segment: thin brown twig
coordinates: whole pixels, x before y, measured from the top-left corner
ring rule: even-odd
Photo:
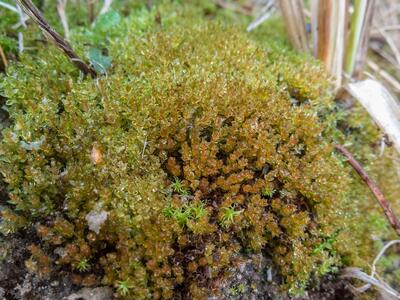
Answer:
[[[6,56],[2,47],[1,46],[0,44],[0,57],[3,63],[4,67],[4,69],[6,69],[8,65],[8,62]]]
[[[384,212],[390,224],[395,231],[400,237],[400,223],[393,211],[390,204],[386,199],[381,191],[375,182],[368,175],[360,164],[346,148],[341,145],[336,145],[335,148],[343,155],[348,159],[348,162],[360,176],[368,186],[371,191],[374,195],[378,201]]]
[[[73,50],[69,43],[58,33],[52,28],[44,18],[42,14],[37,7],[33,4],[31,0],[16,0],[20,6],[24,9],[25,13],[30,16],[33,20],[40,28],[46,37],[53,41],[58,48],[71,60],[71,62],[85,74],[90,74],[94,79],[97,75],[97,72],[89,65],[84,62]]]

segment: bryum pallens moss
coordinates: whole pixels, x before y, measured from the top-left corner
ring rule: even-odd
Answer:
[[[340,261],[332,240],[348,243],[339,231],[345,226],[348,173],[332,153],[332,146],[324,134],[329,128],[329,84],[323,69],[317,64],[290,52],[280,55],[276,46],[267,50],[232,26],[210,21],[189,22],[182,11],[164,20],[164,26],[159,26],[150,13],[136,21],[129,20],[106,44],[114,62],[106,75],[96,80],[82,78],[69,62],[52,47],[42,47],[34,60],[22,55],[21,63],[11,66],[1,86],[12,122],[11,127],[4,129],[0,152],[0,169],[8,186],[11,206],[2,210],[2,232],[9,232],[34,223],[42,246],[32,246],[32,260],[47,274],[56,263],[70,268],[77,283],[114,285],[121,296],[131,298],[171,298],[180,293],[190,294],[194,299],[202,299],[213,290],[218,291],[218,284],[230,265],[237,263],[237,253],[241,251],[262,252],[272,259],[282,277],[282,286],[294,293],[301,291],[311,276],[323,274]],[[88,221],[100,215],[104,218],[96,227]]]

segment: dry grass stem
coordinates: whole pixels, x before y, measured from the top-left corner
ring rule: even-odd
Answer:
[[[400,71],[400,65],[398,65],[396,59],[389,53],[384,49],[383,45],[385,42],[378,39],[374,39],[374,41],[370,42],[369,49],[373,51],[374,53],[375,54],[380,57],[387,61],[393,67],[398,71]]]
[[[4,69],[6,69],[8,65],[8,62],[6,56],[2,47],[1,46],[0,44],[0,57],[2,61],[2,63],[4,67]]]
[[[316,28],[316,33],[315,33],[317,41],[316,46],[316,57],[321,60],[329,67],[331,61],[333,45],[334,40],[331,36],[333,31],[331,29],[331,23],[333,11],[332,12],[333,0],[329,0],[325,1],[318,1],[314,8],[316,16],[313,20],[317,23],[311,27]]]
[[[369,176],[358,162],[353,156],[347,149],[340,145],[336,145],[335,148],[344,156],[348,159],[348,162],[360,176],[364,181],[367,185],[378,201],[380,205],[384,211],[385,215],[393,229],[394,229],[400,237],[400,223],[393,211],[390,204],[386,199],[381,191],[377,185]]]
[[[104,3],[101,9],[99,15],[100,13],[100,15],[105,13],[109,11],[111,7],[113,0],[104,0]]]
[[[85,0],[87,1],[87,5],[88,17],[90,23],[94,23],[93,22],[95,18],[95,7],[97,0]]]
[[[356,291],[361,293],[367,290],[370,286],[374,286],[379,290],[392,296],[398,298],[400,298],[400,293],[395,290],[392,288],[385,282],[381,279],[377,279],[365,273],[358,268],[351,267],[345,268],[341,276],[343,278],[351,278],[360,280],[368,284],[364,286],[359,288],[356,288]]]
[[[400,298],[400,293],[392,288],[384,281],[379,277],[376,271],[376,267],[378,262],[385,253],[387,249],[396,244],[400,244],[400,240],[392,240],[385,245],[374,259],[371,269],[371,273],[372,274],[368,275],[357,268],[346,268],[343,273],[341,277],[350,278],[355,278],[365,282],[365,285],[354,289],[361,293],[367,291],[371,286],[375,286],[377,288],[382,292],[398,298]]]
[[[374,32],[379,32],[379,30],[384,30],[389,35],[391,39],[395,44],[397,48],[400,48],[400,30],[395,29],[400,27],[399,23],[400,17],[400,4],[398,0],[379,0],[378,5],[375,6],[375,10],[373,23],[374,27]]]
[[[400,152],[400,104],[381,83],[375,80],[368,79],[366,80],[348,84],[348,90],[354,98],[358,100],[378,125],[388,136],[398,151]]]
[[[247,31],[252,31],[264,22],[271,17],[271,16],[275,11],[275,4],[273,0],[267,0],[260,9],[260,12],[255,18],[249,25],[247,28]]]
[[[397,64],[400,64],[400,51],[397,47],[394,41],[391,36],[387,34],[384,30],[380,29],[379,32],[385,39],[388,45],[392,51],[397,62]]]
[[[348,10],[349,2],[345,0],[335,2],[334,9],[334,15],[333,22],[336,24],[337,28],[335,35],[334,47],[331,64],[331,72],[335,79],[335,84],[336,90],[340,88],[342,84],[342,73],[344,65],[345,50],[346,44],[347,31],[348,23]],[[334,28],[334,26],[331,27]]]
[[[311,9],[310,17],[311,23],[312,45],[312,52],[315,57],[317,57],[318,53],[318,6],[319,0],[312,0],[310,1]]]
[[[53,42],[75,65],[78,68],[85,74],[88,74],[95,78],[97,75],[96,71],[89,65],[84,62],[73,50],[67,41],[50,26],[44,18],[42,14],[32,2],[31,0],[17,0],[17,1],[25,11],[41,29],[45,36]]]
[[[379,28],[374,30],[374,31],[372,32],[379,31],[379,29],[386,31],[399,30],[400,30],[400,25],[386,25],[388,26],[383,26]]]
[[[374,277],[376,273],[376,266],[381,257],[383,256],[387,249],[396,244],[400,244],[400,240],[392,240],[383,247],[376,257],[373,262],[371,273],[371,277]]]
[[[391,75],[383,69],[379,67],[376,63],[371,60],[367,60],[367,66],[377,75],[387,83],[392,88],[394,92],[400,93],[400,82],[397,80]]]
[[[64,35],[67,40],[69,40],[69,28],[68,21],[66,13],[66,7],[68,0],[58,0],[57,6],[57,10],[64,30]]]
[[[293,46],[299,50],[306,52],[309,50],[305,22],[304,8],[303,1],[295,0],[278,0],[278,1],[289,38]]]
[[[20,6],[21,5],[16,5],[19,16],[19,20],[22,26],[25,28],[27,27],[26,22],[25,14],[24,13]]]
[[[18,49],[19,53],[22,53],[24,50],[24,39],[23,34],[22,32],[18,32]]]
[[[314,55],[325,63],[331,73],[335,78],[335,84],[336,90],[340,88],[342,80],[342,72],[344,64],[345,51],[348,22],[348,13],[349,3],[347,0],[341,1],[328,0],[324,1],[319,1],[315,0],[311,2],[311,8],[312,14],[311,18],[312,26],[311,24],[313,40]]]
[[[15,7],[9,4],[2,1],[0,1],[0,7],[3,7],[12,11],[16,13],[18,13],[18,9]]]

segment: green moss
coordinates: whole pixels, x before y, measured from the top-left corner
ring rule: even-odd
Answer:
[[[337,124],[343,134],[338,141],[345,145],[362,165],[369,175],[378,185],[392,206],[396,214],[400,214],[400,198],[398,167],[399,155],[395,148],[386,145],[382,149],[382,144],[385,140],[384,135],[359,103],[353,103],[352,107],[344,112],[345,116]],[[345,264],[362,267],[369,273],[372,262],[380,250],[382,242],[386,242],[398,238],[390,226],[383,212],[376,199],[360,177],[344,162],[343,167],[348,168],[352,179],[352,184],[347,197],[353,201],[349,213],[353,219],[343,231],[341,236],[348,237],[343,240],[339,239],[337,245],[342,255],[342,259]],[[353,238],[356,231],[358,238],[354,240],[352,245],[347,245],[345,240]],[[358,255],[354,255],[354,247],[358,247]]]
[[[66,251],[55,262],[81,271],[102,270],[101,283],[116,287],[120,296],[138,299],[168,299],[184,293],[196,298],[204,298],[210,287],[218,291],[217,284],[235,261],[235,254],[246,249],[271,257],[282,277],[282,288],[292,294],[302,293],[311,277],[331,272],[345,255],[353,261],[362,251],[356,241],[360,229],[354,228],[353,237],[344,229],[361,215],[353,209],[355,195],[351,194],[349,171],[333,153],[331,133],[339,116],[334,110],[328,75],[320,65],[307,56],[294,53],[281,41],[267,38],[261,43],[257,32],[253,39],[227,21],[205,21],[203,3],[200,7],[163,6],[162,27],[155,19],[155,13],[141,10],[130,17],[120,19],[104,40],[98,41],[95,27],[91,32],[77,31],[72,38],[76,44],[88,38],[92,47],[105,47],[112,62],[104,77],[93,80],[84,77],[53,47],[41,47],[34,60],[27,54],[9,68],[0,89],[7,99],[7,109],[14,124],[2,131],[3,139],[0,145],[0,169],[9,188],[11,209],[2,211],[2,228],[5,233],[30,224],[36,224],[37,232],[49,254],[58,246]],[[107,216],[94,231],[88,220],[88,214]],[[35,245],[33,257],[49,269],[45,254]],[[77,47],[82,54],[88,49]]]

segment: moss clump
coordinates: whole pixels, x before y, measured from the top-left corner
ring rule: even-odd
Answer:
[[[2,229],[8,233],[30,223],[35,224],[43,251],[35,245],[32,261],[46,262],[46,271],[59,263],[72,270],[76,283],[114,285],[121,296],[138,299],[172,298],[178,294],[188,294],[197,299],[204,298],[211,289],[217,290],[219,282],[240,251],[262,252],[273,260],[282,276],[282,286],[292,293],[300,293],[312,275],[320,275],[339,263],[340,256],[335,253],[335,241],[349,245],[351,241],[341,238],[340,230],[345,224],[347,173],[332,154],[332,147],[324,134],[329,124],[324,115],[328,108],[329,86],[323,69],[315,63],[287,51],[283,57],[276,47],[265,49],[234,27],[215,22],[189,22],[186,10],[182,10],[165,19],[161,28],[149,13],[138,22],[129,20],[120,28],[125,30],[109,40],[108,49],[114,61],[106,76],[95,81],[85,79],[53,48],[41,48],[37,58],[23,57],[21,63],[10,68],[1,86],[13,124],[4,130],[0,151],[0,169],[9,188],[11,207],[2,211]]]

